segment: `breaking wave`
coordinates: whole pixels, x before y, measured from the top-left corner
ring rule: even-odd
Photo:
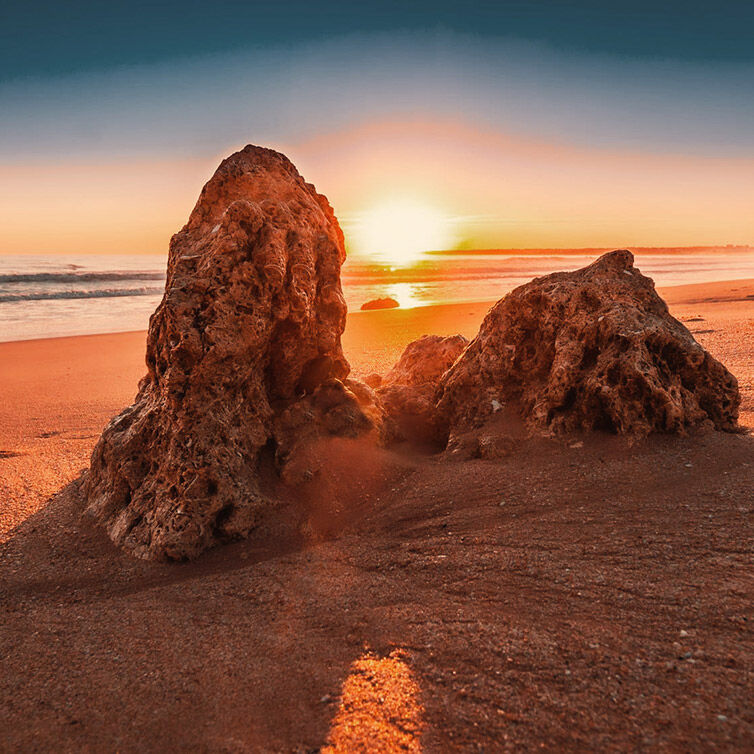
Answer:
[[[21,293],[0,293],[0,303],[29,301],[102,298],[113,297],[144,296],[162,294],[163,287],[141,287],[139,288],[118,288],[86,290],[40,291],[28,291]]]
[[[19,283],[71,283],[100,281],[111,282],[127,280],[164,280],[166,273],[155,271],[118,271],[96,272],[72,272],[65,272],[13,273],[0,274],[0,283],[8,284]]]

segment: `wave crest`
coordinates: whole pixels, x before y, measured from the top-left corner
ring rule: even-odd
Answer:
[[[163,287],[143,287],[139,288],[125,288],[85,290],[70,290],[49,292],[43,291],[31,291],[20,293],[0,293],[0,303],[6,303],[28,301],[84,299],[116,297],[140,296],[157,295],[163,292]]]
[[[111,282],[129,280],[165,280],[165,273],[157,271],[119,271],[97,272],[72,272],[15,273],[0,274],[0,283],[10,284],[17,283],[42,283],[46,282],[55,283],[71,283],[100,281]]]

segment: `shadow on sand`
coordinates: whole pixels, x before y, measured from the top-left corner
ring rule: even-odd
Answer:
[[[632,447],[618,437],[591,436],[580,447],[535,441],[502,460],[454,460],[445,455],[406,458],[382,453],[370,478],[327,476],[317,489],[299,489],[297,503],[312,506],[312,528],[305,537],[280,524],[246,541],[213,550],[192,564],[139,562],[116,550],[101,531],[81,516],[77,482],[55,495],[44,509],[21,524],[0,551],[3,620],[0,639],[5,664],[0,684],[3,745],[9,749],[120,750],[204,751],[314,751],[325,745],[358,657],[389,658],[397,649],[413,680],[424,717],[423,746],[429,750],[519,747],[576,750],[582,748],[744,748],[753,735],[751,667],[754,651],[749,613],[753,597],[750,545],[754,531],[754,441],[749,437],[711,433],[695,437],[655,437]]]

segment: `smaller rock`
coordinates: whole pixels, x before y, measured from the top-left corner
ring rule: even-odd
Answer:
[[[469,342],[461,335],[449,336],[425,335],[408,345],[398,361],[386,375],[377,391],[379,401],[386,414],[386,438],[390,441],[407,440],[433,444],[437,442],[440,435],[436,422],[435,407],[435,397],[438,381],[463,351]]]
[[[478,443],[474,457],[487,460],[493,460],[507,457],[513,454],[517,446],[516,441],[510,436],[491,434],[483,434],[478,437]]]
[[[383,380],[382,376],[377,373],[370,373],[364,380],[366,384],[370,387],[374,389],[378,388],[382,384]]]
[[[360,406],[367,407],[371,410],[376,409],[377,405],[377,399],[376,394],[373,389],[369,385],[354,378],[349,377],[343,381],[344,385],[355,395]]]
[[[313,472],[307,467],[299,468],[299,464],[291,463],[304,447],[311,444],[321,437],[334,436],[355,438],[371,432],[379,432],[382,419],[380,410],[375,404],[373,391],[364,384],[352,379],[340,380],[332,378],[319,386],[309,395],[292,404],[275,419],[274,436],[276,447],[275,459],[281,471],[281,478],[287,483],[299,483],[312,478]]]
[[[388,297],[371,300],[361,305],[361,310],[365,311],[370,310],[374,310],[398,308],[401,305],[395,299]]]
[[[398,361],[387,374],[384,380],[385,385],[399,385],[418,386],[432,383],[433,388],[442,376],[453,364],[470,342],[461,335],[450,336],[424,335],[407,346]]]

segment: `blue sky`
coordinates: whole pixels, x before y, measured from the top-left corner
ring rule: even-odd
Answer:
[[[208,153],[248,140],[283,141],[379,116],[411,113],[443,117],[472,112],[474,118],[502,129],[575,143],[728,155],[749,153],[754,145],[754,2],[611,2],[546,0],[539,2],[306,2],[204,2],[171,0],[120,2],[6,2],[0,20],[0,159],[20,160],[107,153]]]
[[[709,2],[668,0],[661,2],[625,2],[541,0],[537,2],[483,0],[479,2],[437,2],[392,0],[377,2],[311,2],[304,0],[274,2],[173,0],[88,2],[75,1],[15,2],[4,0],[0,18],[0,76],[5,80],[111,68],[215,53],[300,44],[348,34],[441,29],[479,36],[531,40],[563,52],[598,53],[638,58],[667,58],[690,61],[750,61],[754,59],[751,37],[754,26],[754,4],[745,0]]]
[[[286,142],[384,116],[465,117],[508,131],[572,144],[712,155],[751,155],[754,145],[754,63],[714,62],[622,58],[605,54],[565,53],[534,42],[442,31],[350,35],[296,45],[274,47],[12,81],[0,85],[2,140],[0,156],[8,161],[133,154],[161,156],[215,153],[220,148],[250,140]]]
[[[391,184],[425,194],[444,181],[443,211],[490,216],[503,230],[519,224],[517,234],[487,233],[482,243],[636,243],[752,242],[754,223],[738,211],[742,203],[754,203],[754,3],[470,2],[303,3],[205,2],[6,3],[0,23],[0,218],[8,230],[0,236],[0,253],[62,245],[71,250],[105,248],[94,235],[123,204],[127,185],[131,213],[117,249],[157,250],[187,213],[202,183],[221,157],[249,142],[282,149],[336,204],[338,213],[357,213],[371,196],[368,180],[384,193]],[[42,199],[48,208],[49,227],[29,226],[30,207]],[[605,219],[604,195],[613,196],[610,219]],[[417,133],[418,123],[429,124],[426,139]]]

